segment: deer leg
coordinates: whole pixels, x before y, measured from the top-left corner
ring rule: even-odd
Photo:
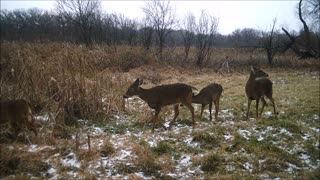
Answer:
[[[158,121],[158,117],[161,110],[161,108],[157,109],[155,109],[155,115],[153,119],[153,125],[152,132],[154,132],[155,126],[155,122]]]
[[[195,124],[194,115],[194,109],[192,105],[191,104],[190,102],[189,104],[185,104],[189,109],[192,115],[193,127],[194,128],[195,128]]]
[[[266,104],[266,102],[263,96],[261,98],[262,103],[262,107],[260,113],[260,117],[262,117],[262,113]]]
[[[218,116],[219,106],[219,99],[218,99],[214,101],[213,101],[215,105],[215,118],[217,121]]]
[[[174,117],[170,123],[169,127],[169,131],[170,130],[175,121],[179,114],[179,104],[175,105],[174,106],[174,114],[175,112]]]
[[[276,116],[277,112],[276,114],[276,109],[274,101],[275,100],[271,97],[273,96],[267,96],[269,100],[270,99],[271,102],[274,109],[274,113]]]
[[[201,105],[201,110],[200,119],[202,119],[204,109],[206,105],[204,104]]]
[[[210,121],[212,121],[212,101],[210,101],[209,104],[209,109],[210,117]]]
[[[258,114],[258,110],[260,98],[259,96],[256,100],[256,118],[259,118]]]
[[[248,107],[247,112],[247,121],[249,118],[249,114],[251,102],[252,101],[249,97],[248,100],[248,105],[247,109]]]

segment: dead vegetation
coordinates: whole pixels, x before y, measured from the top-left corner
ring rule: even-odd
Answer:
[[[242,178],[282,178],[315,179],[319,177],[319,60],[296,60],[292,54],[275,57],[275,63],[273,68],[268,67],[266,60],[260,50],[251,51],[244,49],[216,49],[212,61],[206,62],[206,68],[200,70],[194,67],[194,60],[190,59],[181,67],[180,57],[183,57],[183,51],[167,49],[164,53],[168,62],[158,63],[152,53],[139,48],[122,47],[115,50],[106,46],[97,46],[90,49],[78,45],[53,43],[14,43],[2,42],[1,47],[1,98],[6,99],[22,98],[30,101],[37,122],[41,123],[38,136],[30,136],[31,144],[20,138],[12,144],[1,140],[0,177],[9,179],[38,178],[44,177],[53,179],[76,178],[98,179],[113,178],[143,179],[148,178],[179,179],[214,178],[219,179]],[[124,112],[122,97],[131,82],[137,78],[142,78],[146,81],[141,87],[150,88],[157,85],[182,82],[200,89],[211,83],[221,84],[224,90],[220,103],[219,121],[209,122],[209,113],[205,109],[203,120],[199,118],[200,107],[194,104],[197,126],[193,132],[189,109],[181,107],[180,114],[171,131],[164,131],[158,126],[155,133],[150,132],[151,126],[149,122],[153,115],[152,110],[138,98],[131,98],[125,103],[126,107]],[[245,83],[248,78],[251,64],[261,66],[273,82],[274,97],[280,114],[276,117],[272,115],[270,105],[266,107],[261,120],[251,118],[246,121],[247,99],[245,95]],[[173,117],[172,107],[163,110],[160,116],[166,122]],[[225,55],[230,56],[229,60],[230,74],[222,65],[226,60]]]

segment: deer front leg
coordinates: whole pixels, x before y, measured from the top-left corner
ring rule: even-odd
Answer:
[[[248,107],[247,112],[247,121],[249,118],[249,114],[251,102],[251,100],[252,99],[248,98],[248,105],[247,109]]]
[[[159,109],[155,109],[155,115],[153,119],[153,125],[152,132],[154,132],[155,126],[155,122],[158,121],[158,117],[161,110],[161,108],[157,108]]]
[[[190,104],[185,104],[189,109],[192,115],[193,127],[194,129],[195,127],[196,123],[195,125],[194,114],[194,109],[192,105],[191,106],[191,102]]]
[[[169,128],[170,131],[171,129],[171,128],[179,114],[179,104],[175,104],[177,105],[174,105],[174,114],[175,112],[174,117],[170,123]]]

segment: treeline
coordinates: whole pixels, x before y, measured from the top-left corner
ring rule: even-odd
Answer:
[[[44,10],[34,8],[32,9],[24,10],[22,9],[10,11],[6,10],[1,10],[1,17],[0,21],[1,31],[1,40],[14,41],[44,41],[67,42],[79,43],[87,41],[91,41],[94,43],[112,45],[128,45],[133,46],[137,45],[149,47],[156,44],[157,39],[155,36],[153,27],[149,26],[144,21],[133,20],[121,14],[107,14],[97,13],[92,15],[88,23],[89,25],[87,31],[79,31],[82,25],[77,25],[74,20],[66,18],[62,15]],[[263,32],[259,30],[248,28],[243,29],[237,29],[232,34],[228,35],[215,34],[213,39],[212,46],[219,47],[261,47],[263,40]],[[166,46],[184,46],[184,35],[187,30],[174,30],[170,29],[170,33],[166,38]],[[286,36],[278,32],[275,34],[280,37],[280,41],[286,41]],[[87,36],[80,33],[87,32]],[[85,40],[84,37],[89,38],[89,40]]]

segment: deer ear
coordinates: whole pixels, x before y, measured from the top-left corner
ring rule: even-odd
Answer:
[[[251,72],[253,72],[255,75],[255,71],[253,66],[252,65],[250,66]]]
[[[143,79],[142,79],[139,81],[139,85],[142,85],[143,83]]]

